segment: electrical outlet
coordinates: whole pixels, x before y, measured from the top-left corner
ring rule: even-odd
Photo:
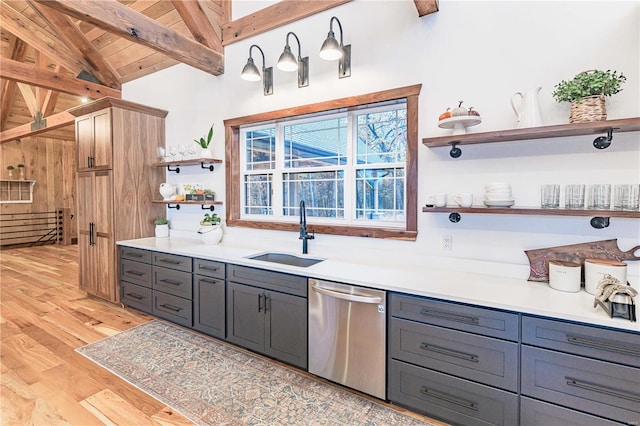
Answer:
[[[451,251],[452,249],[452,236],[448,235],[443,235],[442,237],[442,241],[441,246],[442,244],[442,250],[447,251]]]

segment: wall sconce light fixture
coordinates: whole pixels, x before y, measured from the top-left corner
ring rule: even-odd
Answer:
[[[351,77],[351,45],[343,46],[343,32],[341,24],[337,17],[333,16],[330,21],[330,30],[326,39],[323,43],[319,54],[321,58],[328,60],[339,60],[339,78]],[[337,23],[340,31],[340,41],[338,44],[333,31],[333,23],[334,19]]]
[[[298,87],[305,87],[309,85],[309,56],[301,58],[301,48],[300,41],[294,32],[288,32],[286,38],[286,44],[282,54],[281,54],[277,64],[278,69],[289,72],[298,70]],[[294,35],[298,45],[298,57],[296,58],[291,51],[289,43],[289,36]]]
[[[258,81],[263,80],[263,91],[265,96],[273,94],[273,68],[271,67],[265,68],[265,57],[261,48],[255,44],[250,46],[249,51],[249,58],[241,73],[241,78],[248,81]],[[262,77],[252,58],[251,52],[254,47],[258,49],[262,55]]]

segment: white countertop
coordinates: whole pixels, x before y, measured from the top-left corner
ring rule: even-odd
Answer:
[[[205,245],[198,240],[186,238],[157,238],[151,237],[117,242],[119,245],[225,262],[316,278],[429,297],[579,322],[631,331],[640,332],[640,323],[620,318],[611,318],[600,308],[593,308],[594,296],[584,291],[569,293],[551,289],[548,284],[507,277],[439,269],[430,266],[416,265],[398,267],[392,264],[385,265],[383,260],[375,264],[361,263],[325,257],[324,261],[308,267],[298,267],[249,259],[246,257],[264,252],[264,250],[235,246],[223,242],[217,245]],[[300,257],[316,257],[290,253]],[[638,296],[634,301],[638,304]]]

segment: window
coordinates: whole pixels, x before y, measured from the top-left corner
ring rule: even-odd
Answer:
[[[418,85],[360,96],[225,121],[227,148],[227,225],[244,226],[297,231],[300,200],[305,201],[309,227],[317,233],[326,233],[386,238],[415,239],[416,231],[417,107]]]

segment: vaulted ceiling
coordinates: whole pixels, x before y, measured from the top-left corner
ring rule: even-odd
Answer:
[[[235,21],[231,20],[231,0],[0,0],[0,143],[43,132],[49,137],[74,140],[73,117],[65,111],[82,103],[81,98],[96,99],[106,96],[119,97],[122,84],[182,62],[216,76],[224,73],[224,46],[342,4],[352,0],[284,0]],[[414,0],[418,15],[421,16],[438,11],[438,0]]]

